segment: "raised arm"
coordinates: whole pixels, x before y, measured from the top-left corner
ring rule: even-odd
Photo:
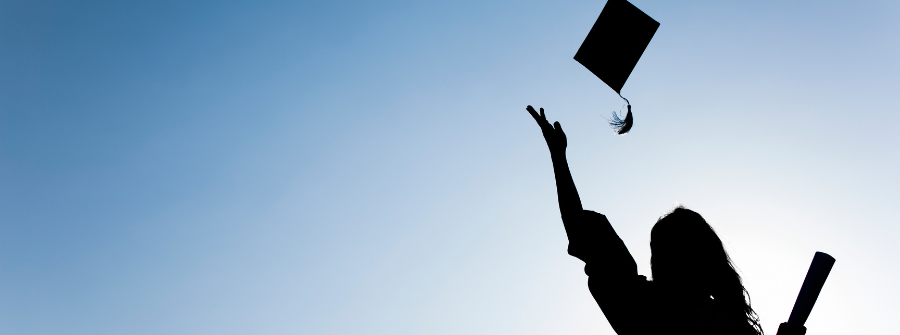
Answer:
[[[525,108],[532,116],[541,128],[544,137],[550,151],[552,161],[555,175],[560,212],[564,222],[569,218],[574,218],[581,214],[583,208],[575,185],[569,169],[565,154],[567,143],[566,137],[558,121],[551,126],[545,115],[542,107],[539,113],[530,105]]]
[[[541,128],[551,154],[556,179],[559,208],[569,241],[568,254],[585,261],[585,273],[589,276],[588,285],[592,294],[606,317],[617,334],[626,335],[649,334],[651,326],[656,325],[648,315],[649,302],[646,278],[638,275],[636,263],[626,247],[604,215],[590,211],[584,211],[566,160],[565,152],[567,144],[566,137],[559,123],[555,122],[552,126],[547,120],[543,110],[537,113],[531,105],[527,109]]]

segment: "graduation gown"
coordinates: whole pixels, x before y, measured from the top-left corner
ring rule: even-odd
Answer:
[[[666,334],[739,335],[748,334],[748,327],[746,321],[728,317],[719,311],[712,299],[690,302],[670,298],[651,281],[639,274],[634,259],[605,216],[585,209],[578,216],[562,217],[569,240],[568,253],[585,262],[585,273],[589,276],[588,285],[591,293],[612,327],[618,335],[658,335]]]

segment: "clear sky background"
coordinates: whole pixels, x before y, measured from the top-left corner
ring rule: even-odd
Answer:
[[[662,24],[622,92],[633,104],[636,122],[630,135],[615,136],[602,119],[623,106],[617,95],[572,58],[606,2],[602,1],[479,1],[165,2],[0,2],[0,334],[614,334],[587,290],[581,262],[566,254],[566,239],[557,208],[552,166],[538,127],[524,109],[527,104],[545,108],[550,120],[560,120],[569,137],[569,161],[585,207],[606,214],[634,255],[641,272],[649,275],[649,232],[656,219],[679,203],[699,212],[718,230],[742,275],[768,334],[787,318],[814,251],[826,251],[838,259],[807,325],[811,334],[894,333],[900,290],[900,229],[897,212],[900,195],[900,1],[669,1],[633,0],[635,4]]]

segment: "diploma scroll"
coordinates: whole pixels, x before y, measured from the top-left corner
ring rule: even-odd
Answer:
[[[780,325],[777,335],[800,335],[805,334],[806,330],[804,325],[808,318],[822,288],[835,262],[834,258],[827,254],[822,252],[816,252],[813,260],[801,288],[788,321]]]

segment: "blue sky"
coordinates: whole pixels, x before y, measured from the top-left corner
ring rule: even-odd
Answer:
[[[894,330],[893,307],[900,298],[896,206],[900,198],[900,112],[900,4],[894,1],[631,1],[662,24],[622,92],[633,104],[636,125],[629,135],[615,137],[602,118],[623,105],[615,93],[572,58],[605,1],[304,2],[1,2],[0,13],[0,332],[6,334],[598,334],[614,334],[589,295],[580,262],[565,253],[566,241],[556,205],[552,168],[540,132],[523,107],[545,107],[549,118],[561,122],[569,137],[569,162],[586,207],[607,215],[635,257],[642,273],[649,274],[649,231],[656,218],[679,203],[700,212],[718,230],[741,273],[768,334],[786,320],[814,251],[827,251],[838,260],[807,325],[816,334],[885,333]]]

